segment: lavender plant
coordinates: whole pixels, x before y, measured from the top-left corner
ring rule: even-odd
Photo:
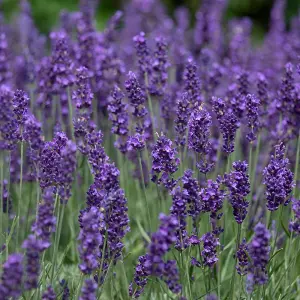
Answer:
[[[160,0],[132,0],[111,17],[101,32],[96,25],[97,0],[82,0],[76,12],[61,12],[58,26],[46,38],[35,28],[29,1],[22,0],[19,13],[13,21],[0,19],[0,300],[21,299],[202,299],[297,299],[299,293],[300,228],[299,179],[300,162],[299,15],[292,20],[289,28],[285,29],[285,0],[276,0],[271,13],[269,30],[259,44],[253,45],[251,41],[252,22],[248,17],[222,21],[228,1],[222,0],[203,1],[195,15],[184,7],[178,8],[173,19]]]

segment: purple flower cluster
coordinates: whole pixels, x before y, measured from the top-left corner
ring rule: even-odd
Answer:
[[[192,113],[189,120],[188,127],[188,147],[196,153],[203,155],[207,154],[210,150],[211,146],[209,139],[210,135],[210,128],[212,124],[211,116],[204,108],[200,107],[195,109]]]
[[[84,212],[81,218],[81,228],[80,233],[78,238],[79,242],[79,251],[81,262],[79,266],[80,270],[85,274],[90,274],[94,271],[99,268],[100,248],[103,244],[103,239],[100,230],[104,228],[103,214],[100,211],[98,207],[92,206],[88,211]]]
[[[217,252],[217,248],[220,244],[219,240],[213,233],[209,232],[208,232],[201,237],[201,241],[203,244],[203,249],[201,252],[202,258],[203,256],[203,261],[204,265],[209,266],[210,268],[214,266],[218,260],[217,255],[216,257]]]
[[[207,185],[206,187],[201,189],[199,197],[200,197],[200,202],[201,212],[210,212],[211,216],[211,218],[219,218],[223,215],[222,214],[218,214],[218,212],[223,206],[223,202],[225,198],[225,193],[221,188],[221,182],[219,178],[215,181],[210,180],[207,180]]]
[[[223,150],[227,153],[232,153],[234,150],[234,146],[235,134],[239,126],[238,120],[235,114],[232,110],[228,108],[226,104],[221,98],[213,97],[212,102],[212,107],[216,115],[219,122],[220,127],[220,131],[223,137]]]
[[[124,192],[120,187],[119,180],[119,171],[106,154],[102,144],[102,140],[103,136],[101,132],[94,131],[86,135],[86,142],[88,154],[88,160],[91,167],[91,170],[94,175],[94,183],[91,185],[87,194],[87,208],[80,213],[79,220],[81,229],[80,236],[81,243],[79,248],[81,253],[81,258],[84,262],[79,268],[84,272],[90,272],[98,266],[98,258],[104,257],[103,272],[106,272],[108,265],[110,259],[115,263],[120,258],[123,247],[122,239],[129,230],[129,221],[127,213],[127,202]],[[102,246],[104,239],[106,242],[105,253],[102,253]],[[103,278],[103,274],[99,274],[98,278],[101,282]],[[87,244],[91,241],[91,245]]]
[[[172,141],[163,134],[161,134],[158,138],[155,144],[151,154],[152,158],[152,180],[158,184],[162,183],[167,189],[171,190],[175,186],[176,182],[173,178],[170,178],[171,175],[177,171],[179,166],[180,162],[179,158],[175,156],[177,156],[177,152],[173,145]]]
[[[247,274],[248,272],[249,263],[248,250],[248,246],[245,239],[244,239],[241,244],[240,244],[236,253],[238,264],[236,267],[236,269],[239,275],[243,276]]]
[[[294,198],[293,200],[292,198],[292,208],[294,215],[294,216],[293,220],[290,221],[289,226],[290,231],[294,233],[292,234],[299,235],[300,235],[300,200]]]
[[[79,298],[79,300],[92,300],[96,299],[96,295],[97,285],[92,279],[86,279],[83,286],[81,290],[81,294]]]
[[[133,38],[134,44],[135,44],[136,54],[137,54],[141,78],[144,79],[145,74],[149,73],[150,69],[150,53],[147,45],[147,41],[144,32],[141,32]]]
[[[64,204],[70,198],[71,194],[71,190],[73,179],[74,174],[76,167],[76,145],[70,140],[68,140],[65,134],[57,131],[53,140],[45,143],[43,148],[42,148],[39,160],[39,173],[40,185],[42,189],[48,187],[55,186],[58,188],[58,192],[61,197],[61,200]]]
[[[17,90],[14,94],[13,101],[13,110],[16,116],[17,120],[17,122],[21,125],[23,125],[25,122],[27,118],[28,114],[29,99],[25,92],[21,90]]]
[[[183,189],[182,191],[178,185],[177,187],[173,189],[171,193],[172,197],[172,205],[170,209],[170,214],[175,217],[178,221],[179,224],[178,229],[176,233],[176,239],[175,248],[181,251],[185,249],[188,245],[188,240],[186,228],[187,207],[187,202],[188,196],[187,191]]]
[[[117,147],[123,154],[126,153],[126,143],[125,138],[128,134],[129,130],[128,128],[129,122],[129,118],[127,110],[127,106],[124,102],[124,98],[125,96],[119,88],[115,86],[108,101],[108,107],[107,107],[109,114],[109,119],[112,123],[111,132],[121,137],[119,139],[115,144]]]
[[[193,177],[193,171],[189,169],[184,172],[184,174],[181,178],[181,180],[183,184],[182,186],[184,190],[184,195],[186,195],[187,203],[187,213],[192,217],[194,221],[199,215],[201,211],[200,194],[200,187],[198,181],[194,178]]]
[[[179,146],[185,146],[186,142],[186,131],[188,126],[188,122],[190,114],[190,101],[189,92],[188,94],[187,92],[182,94],[182,95],[177,102],[177,106],[175,123],[176,139],[176,144]]]
[[[154,53],[154,57],[152,60],[151,64],[152,68],[151,73],[151,81],[150,90],[151,94],[160,96],[163,95],[165,90],[168,77],[168,68],[169,66],[167,53],[168,47],[167,41],[163,38],[162,37],[158,37],[157,39],[156,37],[156,49]]]
[[[38,210],[36,222],[33,224],[32,229],[37,238],[41,240],[43,245],[42,246],[43,250],[48,248],[51,244],[51,233],[55,232],[56,226],[56,218],[54,215],[54,207],[53,188],[49,188],[45,189],[43,196],[43,202],[38,205]]]
[[[264,285],[268,279],[267,266],[270,256],[270,248],[269,243],[271,235],[267,228],[262,223],[258,223],[254,229],[255,234],[251,242],[248,246],[248,252],[251,260],[248,274],[247,279],[248,283],[248,291],[255,285]]]
[[[188,93],[191,100],[191,103],[193,107],[198,107],[202,104],[203,100],[201,95],[200,93],[201,89],[201,85],[200,80],[197,73],[198,71],[197,66],[192,59],[188,59],[187,63],[186,64],[183,76],[184,84],[184,92]]]
[[[29,235],[27,239],[23,242],[22,247],[22,248],[26,250],[26,266],[25,271],[26,275],[24,285],[25,290],[29,290],[34,289],[38,287],[38,283],[40,272],[40,256],[42,252],[45,248],[45,244],[43,241],[39,240],[33,235]]]
[[[1,277],[0,286],[0,291],[1,299],[6,299],[18,297],[21,295],[22,284],[23,268],[23,256],[20,254],[11,254],[3,265],[3,269]]]
[[[263,182],[266,186],[266,190],[265,194],[267,199],[267,206],[268,210],[273,211],[277,210],[280,206],[290,201],[288,199],[294,185],[293,177],[293,173],[288,169],[289,161],[287,158],[284,158],[285,154],[285,144],[281,143],[275,146],[275,154],[271,156],[271,160],[263,172],[264,180]]]
[[[133,287],[133,283],[130,284],[129,290],[130,296],[137,298],[141,295],[147,283],[147,279],[150,275],[158,277],[163,279],[173,293],[180,293],[181,287],[178,282],[179,277],[177,267],[175,261],[170,261],[164,262],[163,257],[170,250],[171,246],[176,240],[176,231],[178,228],[178,222],[174,216],[166,216],[162,214],[160,216],[160,226],[157,232],[152,235],[147,254],[139,258],[139,260],[134,277],[134,283],[135,287]]]
[[[249,93],[246,97],[247,116],[248,122],[248,126],[250,130],[250,131],[246,136],[249,142],[253,142],[256,138],[256,134],[259,128],[259,110],[260,102],[258,98],[257,99],[255,95],[251,95]]]
[[[224,181],[230,193],[229,196],[229,200],[233,208],[233,214],[237,223],[240,224],[243,222],[246,217],[249,204],[250,203],[246,200],[246,196],[250,193],[250,186],[249,175],[247,174],[248,164],[244,161],[238,161],[233,163],[234,171],[224,176]]]
[[[57,299],[54,289],[53,290],[52,286],[48,286],[46,290],[43,294],[42,296],[42,300],[53,300]]]

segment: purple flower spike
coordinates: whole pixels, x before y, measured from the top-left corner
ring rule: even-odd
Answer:
[[[219,240],[219,239],[215,237],[215,235],[209,232],[208,232],[201,237],[201,241],[203,242],[203,249],[201,253],[202,256],[204,261],[203,260],[204,265],[206,265],[210,267],[210,268],[213,267],[218,260],[217,255],[216,257],[217,251],[217,247],[220,245]]]
[[[168,68],[169,66],[167,54],[167,50],[168,46],[166,40],[163,38],[156,38],[156,50],[154,54],[154,58],[152,62],[151,83],[150,88],[150,92],[154,95],[162,96],[164,93],[168,77]]]
[[[151,181],[157,182],[157,184],[163,183],[165,186],[171,190],[174,186],[169,186],[169,176],[176,172],[181,161],[177,157],[177,151],[173,146],[172,141],[162,134],[158,138],[154,146],[154,148],[151,154],[153,162],[151,171],[153,176]]]
[[[200,93],[201,91],[201,87],[200,80],[197,73],[197,67],[195,63],[194,63],[192,59],[189,59],[187,62],[184,73],[184,91],[188,93],[189,93],[191,100],[192,106],[196,107],[200,106],[203,101],[202,97]]]
[[[112,122],[111,132],[115,134],[120,136],[119,140],[114,144],[123,154],[126,149],[125,144],[125,138],[128,134],[129,130],[128,128],[129,124],[129,118],[127,108],[128,110],[128,105],[124,103],[124,99],[125,95],[123,93],[119,88],[120,87],[115,86],[109,98],[108,103],[109,120]]]
[[[182,176],[181,180],[183,184],[183,188],[187,194],[187,207],[188,205],[187,211],[188,215],[189,215],[195,220],[200,213],[201,209],[200,198],[200,187],[198,182],[197,179],[193,178],[193,171],[189,169],[185,171],[183,176]]]
[[[259,99],[254,96],[256,95],[252,95],[248,94],[246,97],[247,116],[248,122],[248,126],[250,130],[246,137],[249,142],[253,142],[256,138],[256,135],[260,125],[259,120],[259,109],[260,103]]]
[[[38,283],[40,270],[40,255],[45,248],[47,248],[48,244],[48,243],[45,244],[44,242],[39,240],[33,235],[29,235],[27,239],[23,242],[22,247],[24,249],[26,249],[26,277],[24,285],[25,290],[30,290],[34,289],[38,287]]]
[[[54,289],[50,286],[48,286],[46,290],[43,294],[42,296],[42,300],[53,300],[57,299]]]
[[[84,284],[81,290],[81,294],[79,298],[79,300],[94,300],[96,299],[96,295],[97,285],[92,279],[89,279],[85,280]]]
[[[51,244],[51,236],[52,232],[55,232],[56,222],[56,218],[54,215],[54,201],[53,188],[48,188],[44,190],[43,198],[43,202],[38,206],[38,210],[37,219],[33,226],[32,225],[32,230],[38,238],[42,241],[43,241],[43,250],[47,249]]]
[[[235,219],[238,224],[242,223],[246,217],[247,213],[247,209],[249,205],[249,203],[246,198],[250,191],[250,186],[249,175],[247,174],[248,164],[244,161],[238,161],[233,163],[234,171],[228,174],[229,175],[225,174],[224,179],[226,185],[229,190],[230,194],[229,196],[229,200],[233,208],[233,212]]]
[[[285,144],[281,143],[275,146],[275,155],[272,155],[269,164],[265,168],[263,172],[264,179],[263,182],[266,186],[266,190],[265,194],[267,199],[267,206],[268,210],[273,211],[278,210],[279,206],[284,204],[289,201],[289,197],[293,187],[294,187],[293,174],[288,168],[289,162],[288,158],[284,158],[285,152]]]
[[[172,197],[172,205],[170,209],[170,212],[172,216],[176,217],[179,223],[179,228],[176,233],[176,241],[175,248],[181,251],[185,249],[189,244],[189,242],[187,238],[186,223],[186,218],[187,214],[186,207],[188,196],[187,192],[186,190],[182,190],[178,185],[171,193]]]
[[[137,133],[133,136],[128,137],[127,146],[128,151],[133,151],[131,150],[140,151],[144,149],[146,144],[145,143],[145,136],[146,135]]]
[[[242,243],[239,246],[236,254],[237,256],[238,264],[236,267],[236,269],[239,275],[243,276],[247,274],[248,272],[249,263],[248,252],[248,245],[246,244],[246,240],[244,239]]]
[[[249,251],[249,255],[251,259],[251,263],[249,269],[249,273],[247,279],[249,283],[248,290],[253,289],[253,285],[263,285],[268,281],[267,266],[270,255],[270,248],[269,243],[271,235],[267,228],[262,223],[258,223],[254,229],[255,234],[251,242],[248,247]]]
[[[195,109],[192,113],[188,125],[188,147],[196,153],[203,155],[207,154],[211,148],[211,144],[209,140],[210,134],[210,128],[212,124],[212,120],[210,115],[205,109],[200,107]]]
[[[21,294],[22,286],[23,264],[22,265],[23,260],[23,256],[20,254],[11,254],[3,265],[3,269],[1,277],[0,286],[0,291],[1,299],[8,299],[11,297],[16,298],[20,296]]]
[[[103,215],[97,207],[92,206],[89,210],[84,213],[81,219],[81,228],[78,240],[79,240],[79,250],[81,262],[79,266],[80,270],[85,274],[90,274],[94,271],[99,267],[100,249],[102,247],[103,239],[100,230],[104,228]]]
[[[180,99],[178,100],[177,105],[176,117],[175,122],[176,140],[176,144],[181,147],[185,146],[186,142],[186,132],[190,115],[190,110],[191,100],[189,96],[189,93],[183,93]]]
[[[300,200],[294,199],[292,201],[292,209],[294,213],[294,220],[291,220],[289,224],[289,228],[292,233],[297,236],[300,235]]]
[[[133,108],[134,109],[133,114],[136,118],[143,118],[148,113],[146,108],[145,105],[146,101],[146,97],[144,92],[141,87],[134,73],[130,71],[128,74],[127,78],[128,78],[126,82],[125,81],[125,86],[128,96],[129,101]]]
[[[148,248],[148,252],[145,256],[141,256],[134,275],[134,283],[131,283],[129,287],[129,294],[134,298],[138,298],[144,290],[146,284],[150,275],[158,277],[163,279],[173,293],[180,293],[181,287],[178,282],[179,279],[177,266],[175,261],[170,261],[164,262],[163,257],[170,250],[171,246],[176,240],[176,230],[178,230],[178,222],[175,216],[168,216],[161,214],[160,217],[160,226],[157,232],[152,235],[150,244]]]
[[[150,55],[149,50],[147,46],[147,41],[145,37],[145,33],[143,32],[141,32],[133,38],[136,50],[136,53],[138,57],[138,61],[141,75],[142,79],[144,79],[144,75],[145,73],[149,73],[150,67]]]
[[[13,101],[13,110],[17,118],[17,122],[21,125],[23,125],[25,122],[28,116],[28,113],[29,99],[25,92],[21,90],[17,90],[14,94]]]

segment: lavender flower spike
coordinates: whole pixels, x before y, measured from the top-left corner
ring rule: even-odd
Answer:
[[[53,300],[57,299],[56,295],[52,287],[50,286],[48,286],[46,291],[44,292],[42,296],[42,300]]]
[[[100,231],[101,227],[104,227],[103,219],[103,215],[97,207],[92,206],[90,209],[83,214],[81,221],[82,228],[81,228],[78,240],[79,240],[79,250],[81,262],[79,266],[80,270],[85,274],[90,274],[94,271],[99,267],[100,248],[102,245],[103,239]]]
[[[174,186],[175,181],[169,178],[169,176],[176,172],[178,168],[180,162],[179,158],[176,157],[177,153],[176,149],[173,147],[172,141],[165,136],[166,135],[161,134],[158,138],[154,146],[154,148],[151,154],[153,160],[151,173],[152,171],[152,176],[153,174],[152,181],[157,182],[157,184],[163,183],[165,187],[171,190]]]
[[[279,143],[281,144],[275,146],[275,155],[272,155],[269,163],[263,172],[264,179],[263,182],[266,186],[266,190],[265,194],[267,199],[267,206],[268,210],[273,211],[277,210],[281,204],[283,205],[289,202],[289,197],[292,191],[294,184],[293,178],[293,174],[288,168],[289,160],[286,158],[284,158],[285,152],[285,147],[283,143]]]
[[[293,232],[296,236],[300,235],[300,200],[296,199],[292,199],[292,209],[294,213],[294,220],[291,220],[289,224],[289,228],[291,232]]]
[[[249,142],[253,142],[256,138],[256,134],[258,130],[260,125],[259,122],[259,109],[260,103],[259,99],[254,96],[255,95],[248,94],[246,97],[247,116],[248,122],[248,126],[250,130],[250,131],[246,136]]]
[[[86,281],[85,279],[84,285],[81,290],[81,294],[79,298],[79,300],[94,300],[96,299],[96,295],[97,285],[92,279],[87,279]]]
[[[246,217],[247,213],[247,209],[250,203],[246,200],[246,196],[250,193],[250,186],[249,175],[247,174],[248,164],[244,161],[238,161],[233,163],[234,170],[229,175],[225,174],[224,179],[226,185],[229,190],[230,194],[229,196],[229,200],[233,208],[233,212],[235,219],[238,224],[242,223]]]
[[[11,297],[16,298],[20,296],[21,294],[22,283],[23,267],[22,265],[23,257],[21,254],[11,254],[3,265],[3,269],[0,284],[0,291],[1,299],[8,299]]]
[[[253,285],[263,285],[268,281],[267,266],[270,255],[270,248],[269,243],[271,235],[267,228],[262,223],[258,223],[254,229],[255,234],[251,242],[248,247],[249,247],[249,255],[251,259],[251,263],[249,269],[249,273],[247,277],[248,283],[248,290],[252,291]]]
[[[25,122],[28,116],[27,112],[28,114],[29,99],[25,92],[21,90],[17,90],[14,94],[13,101],[13,110],[17,118],[17,122],[21,125],[23,125]]]

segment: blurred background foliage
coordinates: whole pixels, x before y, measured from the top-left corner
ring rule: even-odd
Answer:
[[[228,19],[235,17],[249,16],[253,21],[253,27],[254,33],[257,37],[262,36],[264,32],[268,29],[268,25],[270,10],[275,0],[228,0],[228,7],[225,18]],[[78,0],[29,0],[32,6],[32,11],[34,19],[39,29],[44,33],[48,33],[58,20],[60,11],[63,9],[73,11],[78,9]],[[117,9],[121,9],[126,4],[127,0],[100,0],[100,3],[97,14],[97,24],[99,28],[103,28],[107,20]],[[161,0],[166,6],[170,13],[177,7],[181,5],[187,6],[190,10],[193,16],[201,4],[201,0]],[[18,9],[19,0],[2,0],[1,9],[7,18],[12,18]],[[287,8],[286,12],[287,26],[291,17],[297,14],[300,8],[300,0],[287,0]]]

